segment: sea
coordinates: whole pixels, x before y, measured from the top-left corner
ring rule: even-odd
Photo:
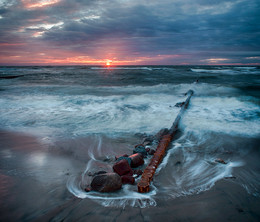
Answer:
[[[0,196],[7,208],[11,206],[22,209],[15,219],[30,220],[48,211],[50,206],[60,206],[65,200],[72,198],[88,201],[104,208],[152,208],[168,201],[201,194],[213,189],[216,183],[224,180],[241,188],[250,197],[260,199],[260,167],[259,163],[260,125],[260,66],[113,66],[109,67],[97,66],[45,66],[7,67],[1,66],[0,71],[0,141],[1,146],[0,173],[2,178]],[[178,132],[171,144],[151,183],[151,191],[146,194],[138,194],[136,185],[124,185],[120,191],[113,193],[86,192],[84,188],[90,184],[93,173],[103,170],[111,173],[116,156],[133,153],[134,146],[141,143],[145,137],[156,135],[162,128],[170,128],[181,108],[175,105],[188,97],[184,94],[190,89],[194,91],[189,104],[180,121]],[[34,214],[29,210],[30,200],[25,197],[14,203],[9,181],[13,181],[13,189],[17,189],[18,183],[27,179],[34,182],[35,187],[48,187],[49,191],[40,191],[47,202],[52,200],[49,205],[33,206]],[[31,145],[13,146],[23,137],[34,137],[40,146],[36,148]],[[149,164],[150,157],[145,158],[145,164]],[[24,190],[18,193],[29,192],[24,184]],[[28,207],[24,207],[24,200],[28,201]],[[156,149],[156,144],[152,144],[150,148]],[[218,159],[224,160],[225,164],[219,163]],[[16,135],[14,141],[10,135]]]

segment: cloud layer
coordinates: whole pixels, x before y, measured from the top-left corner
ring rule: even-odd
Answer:
[[[0,64],[83,64],[102,64],[107,60],[112,60],[114,64],[122,65],[155,64],[260,64],[260,2],[256,0],[166,0],[159,1],[151,0],[73,0],[0,0]]]

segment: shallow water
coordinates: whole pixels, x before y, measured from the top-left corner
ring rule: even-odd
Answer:
[[[168,66],[152,67],[117,67],[113,68],[95,67],[0,67],[0,76],[24,75],[18,79],[0,79],[0,127],[3,131],[0,138],[1,148],[1,188],[0,196],[4,207],[1,212],[2,218],[8,218],[8,212],[15,212],[10,218],[28,221],[38,218],[47,212],[59,221],[59,217],[53,216],[53,210],[70,200],[84,200],[102,207],[101,215],[105,215],[106,207],[118,209],[148,209],[153,208],[160,209],[168,201],[179,201],[183,198],[193,198],[204,193],[212,194],[216,185],[224,181],[225,187],[232,186],[245,195],[235,203],[243,206],[246,196],[259,201],[260,184],[259,155],[259,135],[260,131],[259,108],[259,67],[190,67],[186,66],[180,67]],[[111,194],[102,194],[94,192],[87,193],[83,190],[91,181],[89,174],[101,170],[112,171],[115,155],[131,154],[134,146],[142,141],[144,134],[154,135],[162,128],[169,128],[180,110],[175,104],[186,99],[184,93],[191,89],[195,92],[190,104],[181,121],[178,132],[154,178],[151,192],[147,194],[137,194],[137,186],[125,185],[121,191]],[[82,220],[87,217],[81,214],[79,204],[71,205],[76,207],[71,216],[64,217],[74,220],[78,213]],[[216,158],[224,159],[227,164],[215,163]],[[88,212],[96,215],[97,209],[91,207]],[[57,211],[59,216],[68,210]],[[33,204],[40,197],[40,204]],[[258,218],[251,214],[250,219]],[[139,220],[144,222],[146,216]],[[118,216],[114,214],[111,220]],[[193,215],[193,219],[200,218]],[[36,197],[32,198],[33,193]]]

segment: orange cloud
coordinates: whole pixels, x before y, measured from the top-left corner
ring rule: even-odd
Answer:
[[[25,8],[31,9],[32,8],[40,8],[45,7],[59,3],[62,0],[22,0],[22,2]]]

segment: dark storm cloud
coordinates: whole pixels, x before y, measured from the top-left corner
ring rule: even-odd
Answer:
[[[126,54],[139,53],[145,56],[163,54],[184,54],[197,55],[201,59],[211,56],[230,58],[230,61],[238,61],[229,52],[240,53],[240,59],[245,58],[242,52],[246,52],[246,57],[250,58],[250,51],[253,57],[257,57],[260,50],[260,2],[256,0],[234,0],[230,1],[224,0],[167,0],[161,1],[113,0],[109,1],[79,0],[74,1],[64,0],[47,7],[25,8],[21,1],[13,1],[7,5],[6,0],[0,9],[0,32],[1,42],[6,43],[28,41],[62,47],[69,50],[94,54],[95,48],[104,46],[107,41],[114,45],[123,40],[128,47]],[[34,37],[36,32],[40,33],[37,38]]]
[[[165,5],[171,8],[166,15],[162,9],[157,10],[156,5],[131,5],[127,7],[122,4],[118,4],[111,2],[106,8],[104,4],[96,5],[100,18],[91,20],[83,18],[81,21],[67,21],[62,30],[52,30],[45,35],[45,39],[61,42],[63,41],[73,43],[80,40],[83,42],[90,40],[95,40],[110,37],[118,38],[123,37],[133,38],[133,41],[139,41],[142,43],[143,37],[156,48],[173,46],[177,46],[197,48],[197,47],[208,48],[223,46],[223,47],[235,45],[244,45],[248,47],[252,46],[259,45],[259,41],[257,37],[259,33],[259,3],[246,1],[235,4],[234,1],[230,2],[231,6],[225,6],[230,8],[225,12],[217,11],[217,5],[220,6],[223,2],[227,3],[228,1],[198,1],[192,7],[198,7],[191,10],[188,7],[185,14],[185,6],[179,2],[175,4],[168,3]],[[199,10],[209,5],[212,9]],[[153,49],[150,44],[149,49]],[[226,10],[221,7],[219,9]]]

